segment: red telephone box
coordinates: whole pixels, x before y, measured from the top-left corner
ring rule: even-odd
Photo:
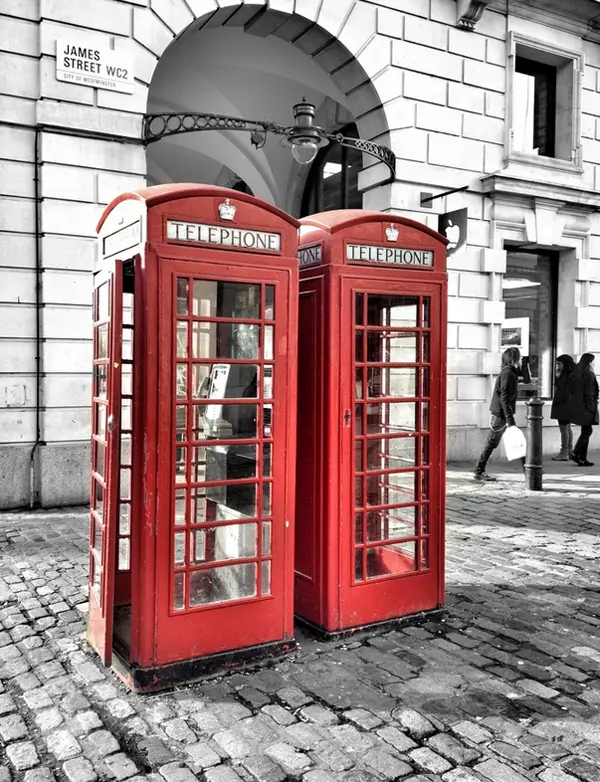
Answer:
[[[411,220],[375,212],[347,210],[326,212],[301,219],[299,251],[300,268],[298,433],[295,574],[295,613],[302,619],[328,633],[411,615],[442,606],[444,587],[446,291],[445,237]]]
[[[106,209],[98,225],[99,257],[94,286],[94,360],[89,597],[89,640],[107,665],[111,664],[131,689],[156,689],[241,659],[293,648],[293,573],[287,564],[292,558],[296,439],[297,221],[276,208],[249,195],[217,187],[186,184],[153,187],[119,196]]]

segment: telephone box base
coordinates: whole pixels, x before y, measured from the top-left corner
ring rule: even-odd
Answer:
[[[415,625],[443,616],[446,608],[442,605],[433,609],[409,615],[353,627],[336,630],[329,630],[297,615],[294,616],[295,623],[307,629],[317,638],[321,640],[332,640],[341,639],[361,634],[371,633],[375,631],[390,631],[399,627]]]
[[[144,668],[130,664],[113,651],[112,669],[116,676],[133,692],[142,693],[162,691],[176,687],[191,684],[207,677],[225,673],[251,663],[257,663],[285,656],[296,649],[296,638],[211,655],[205,657],[159,666]]]

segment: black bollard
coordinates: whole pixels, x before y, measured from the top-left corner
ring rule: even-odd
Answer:
[[[531,490],[538,491],[542,491],[542,477],[543,473],[542,458],[542,426],[543,416],[542,409],[544,402],[538,397],[533,397],[527,401],[527,441],[525,471],[525,475],[526,487]]]

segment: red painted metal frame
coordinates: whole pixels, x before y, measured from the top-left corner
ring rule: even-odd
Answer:
[[[296,348],[298,272],[296,256],[298,222],[271,205],[248,195],[217,187],[185,184],[159,186],[121,195],[107,207],[97,227],[102,236],[102,226],[114,210],[126,208],[128,200],[139,203],[146,243],[143,252],[135,258],[133,408],[131,550],[131,631],[129,652],[119,660],[119,674],[130,686],[153,690],[158,685],[163,667],[167,676],[183,676],[187,662],[202,656],[246,645],[257,652],[270,646],[284,649],[293,644],[293,571],[289,564],[293,555],[295,491],[297,352]],[[274,423],[279,425],[281,459],[276,466],[273,450],[273,470],[278,469],[278,486],[272,498],[274,520],[277,515],[280,535],[277,544],[272,534],[274,570],[272,577],[273,597],[255,602],[256,610],[249,610],[253,601],[244,600],[237,604],[210,605],[174,618],[169,615],[169,570],[172,559],[170,536],[174,425],[172,421],[172,335],[173,323],[171,279],[179,273],[183,276],[273,284],[277,287],[275,360]],[[166,240],[166,219],[281,233],[280,254],[257,253]],[[221,221],[218,206],[227,198],[238,209],[234,223]],[[110,232],[122,222],[111,217]],[[103,643],[110,650],[110,639],[106,636]],[[279,585],[279,595],[275,595],[275,578]]]
[[[106,665],[111,664],[112,654],[113,614],[114,608],[117,532],[119,508],[120,419],[121,411],[121,340],[123,285],[123,266],[121,261],[116,261],[113,272],[108,275],[109,299],[108,372],[107,437],[105,460],[106,489],[104,495],[102,533],[100,601],[93,586],[93,569],[99,566],[97,562],[91,563],[95,556],[92,550],[94,541],[94,513],[91,514],[90,529],[90,570],[89,595],[88,639]],[[97,350],[97,333],[94,337],[95,355]],[[105,277],[98,280],[99,285],[108,281]],[[112,417],[112,427],[108,426]]]
[[[447,283],[445,264],[445,238],[414,221],[385,214],[354,210],[318,214],[301,220],[300,250],[317,245],[321,248],[321,261],[300,267],[300,325],[313,321],[315,358],[307,356],[311,346],[299,334],[299,365],[310,367],[307,381],[324,389],[312,408],[306,407],[306,420],[299,420],[298,476],[308,477],[315,462],[324,466],[316,483],[305,482],[298,495],[296,515],[296,562],[311,562],[312,573],[303,572],[307,567],[297,569],[295,584],[296,613],[299,617],[329,633],[404,616],[442,606],[444,593],[445,448]],[[435,507],[435,520],[430,512],[431,542],[430,569],[352,584],[354,539],[354,292],[389,295],[428,296],[432,298],[431,376],[429,467],[430,475],[430,506]],[[433,250],[434,260],[432,268],[406,268],[392,264],[345,261],[346,243]],[[387,240],[384,231],[393,222],[401,235],[394,245]],[[352,423],[345,425],[344,416],[350,410]],[[313,436],[301,431],[310,426]]]

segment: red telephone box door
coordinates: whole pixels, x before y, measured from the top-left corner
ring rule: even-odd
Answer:
[[[342,518],[351,519],[352,528],[341,539],[348,542],[342,553],[341,613],[345,624],[360,624],[414,613],[439,606],[441,599],[443,554],[441,550],[439,469],[435,469],[444,453],[439,441],[442,381],[440,286],[389,281],[382,282],[345,279],[343,283],[343,323],[353,324],[352,339],[342,336],[345,360],[351,369],[342,388],[344,464],[352,465],[343,489],[347,511]]]
[[[114,269],[105,281],[99,284],[94,291],[94,363],[92,417],[92,464],[88,587],[89,597],[88,639],[106,665],[110,664],[112,656],[113,618],[115,591],[115,574],[119,504],[120,433],[123,296],[123,264],[116,260]]]
[[[294,635],[284,624],[292,594],[293,574],[289,525],[284,515],[287,504],[287,402],[292,390],[287,350],[290,339],[288,316],[289,273],[210,263],[168,261],[162,263],[160,321],[159,420],[173,422],[159,432],[159,496],[171,498],[158,510],[156,655],[162,661],[188,659],[256,645]]]

